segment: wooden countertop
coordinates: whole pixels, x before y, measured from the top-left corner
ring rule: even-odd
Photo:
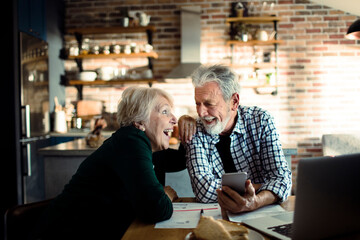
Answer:
[[[77,139],[72,141],[67,142],[58,144],[56,145],[43,148],[40,149],[39,152],[42,155],[50,155],[54,156],[55,155],[60,156],[58,155],[67,156],[88,156],[93,153],[96,149],[97,148],[92,148],[87,145],[85,140],[86,139],[82,138],[81,139]],[[297,150],[295,146],[283,144],[283,150],[285,155],[293,155],[297,154]],[[171,145],[170,148],[177,149],[178,145]],[[106,135],[105,138],[107,137]]]
[[[136,219],[129,227],[126,232],[122,238],[122,240],[129,240],[136,239],[140,240],[145,239],[155,239],[162,240],[160,239],[173,240],[183,240],[187,234],[194,229],[182,229],[178,228],[166,229],[154,229],[155,224],[151,224],[142,222],[140,220]],[[295,201],[295,196],[290,196],[287,201],[286,201],[280,205],[287,211],[294,211]],[[180,198],[177,202],[195,202],[194,198]],[[265,235],[263,239],[268,239]]]
[[[74,130],[76,129],[72,130],[71,130],[65,133],[51,132],[50,135],[52,137],[86,137],[87,135],[90,131],[90,129]],[[104,137],[109,137],[116,131],[103,131],[101,132]]]
[[[60,156],[58,155],[65,156],[88,156],[94,152],[97,148],[92,148],[87,145],[85,140],[83,137],[82,139],[78,139],[71,141],[39,149],[39,154],[50,156],[48,155],[53,155]]]

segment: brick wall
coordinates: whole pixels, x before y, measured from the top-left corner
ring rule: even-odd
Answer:
[[[278,38],[286,42],[279,47],[279,86],[277,95],[258,95],[252,89],[244,88],[241,93],[241,103],[245,105],[257,105],[270,111],[275,117],[282,141],[298,146],[298,155],[293,158],[293,169],[296,176],[296,164],[299,158],[322,155],[321,138],[322,134],[337,133],[351,133],[360,130],[360,41],[344,39],[348,26],[359,17],[305,0],[277,0],[272,13],[283,18],[278,27]],[[202,29],[201,38],[201,63],[229,63],[230,50],[226,43],[229,38],[229,26],[224,22],[230,13],[231,1],[201,0],[117,0],[65,0],[66,6],[65,27],[73,27],[118,25],[120,8],[125,6],[132,10],[140,10],[152,16],[151,24],[156,26],[153,44],[160,57],[154,63],[155,76],[161,78],[180,62],[180,35],[179,8],[184,5],[200,5],[202,10],[201,19]],[[175,104],[181,106],[180,114],[185,108],[194,113],[192,88],[190,83],[177,84],[155,84],[155,87],[164,88],[175,96]],[[116,105],[123,88],[84,88],[84,98],[99,98],[105,100],[108,111],[116,111]],[[248,4],[253,3],[255,9],[254,13],[259,13],[263,1],[247,0]],[[68,99],[75,99],[76,93],[75,88],[68,87],[67,94]]]

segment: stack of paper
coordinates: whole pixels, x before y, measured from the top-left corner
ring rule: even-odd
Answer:
[[[168,220],[163,221],[156,224],[154,228],[196,228],[197,225],[200,218],[201,209],[203,209],[203,216],[212,216],[216,219],[222,219],[221,213],[221,209],[218,203],[209,204],[195,203],[173,203],[173,207],[174,209],[172,217]]]

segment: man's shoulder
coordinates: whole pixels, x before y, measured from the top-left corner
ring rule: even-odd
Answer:
[[[258,119],[270,118],[272,117],[270,113],[268,111],[257,106],[239,106],[239,114],[243,117],[241,118],[245,120]]]

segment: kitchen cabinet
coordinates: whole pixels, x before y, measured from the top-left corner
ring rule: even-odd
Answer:
[[[71,60],[76,61],[80,73],[83,72],[83,61],[90,59],[105,59],[134,58],[147,58],[148,62],[147,66],[149,70],[153,71],[153,59],[158,59],[158,54],[152,50],[148,51],[126,52],[121,52],[113,53],[108,52],[99,53],[81,52],[84,36],[99,36],[103,35],[105,41],[108,34],[119,35],[129,33],[146,33],[147,38],[147,42],[151,47],[153,34],[156,30],[154,26],[135,26],[133,27],[105,27],[79,28],[67,29],[67,34],[74,35],[77,41],[80,54],[72,55],[66,55],[66,60]],[[129,84],[136,84],[147,83],[151,87],[153,83],[157,81],[154,77],[146,78],[139,77],[135,79],[130,78],[110,80],[98,79],[94,81],[84,81],[77,79],[66,79],[65,84],[67,86],[75,86],[78,90],[78,99],[82,100],[82,90],[84,86],[105,86]]]
[[[256,93],[260,94],[265,93],[270,93],[273,95],[277,95],[278,71],[278,45],[283,43],[283,41],[277,39],[277,24],[282,18],[271,16],[261,16],[259,17],[237,17],[227,18],[226,21],[230,26],[230,31],[231,39],[227,41],[227,45],[231,48],[231,67],[235,69],[249,69],[253,74],[252,80],[241,79],[241,83],[242,87],[249,87],[254,89]],[[251,47],[253,56],[248,62],[238,62],[235,56],[236,54],[235,47],[245,48],[243,47]],[[259,33],[266,36],[258,36],[258,38],[265,38],[263,39],[248,39],[249,32],[255,28],[257,28],[263,24],[273,24],[272,29],[272,34],[263,31]],[[259,57],[254,56],[257,54],[255,48],[260,48],[260,53],[262,52],[261,47],[273,47],[273,51],[264,53]],[[259,76],[259,72],[262,72],[262,77]],[[275,55],[271,57],[271,52]],[[238,32],[243,31],[242,34]],[[265,74],[266,70],[269,72]],[[242,61],[244,58],[242,55]],[[242,71],[246,73],[246,70]]]
[[[20,31],[25,32],[33,36],[40,38],[46,42],[46,33],[45,8],[45,4],[44,0],[18,0],[18,26]]]

